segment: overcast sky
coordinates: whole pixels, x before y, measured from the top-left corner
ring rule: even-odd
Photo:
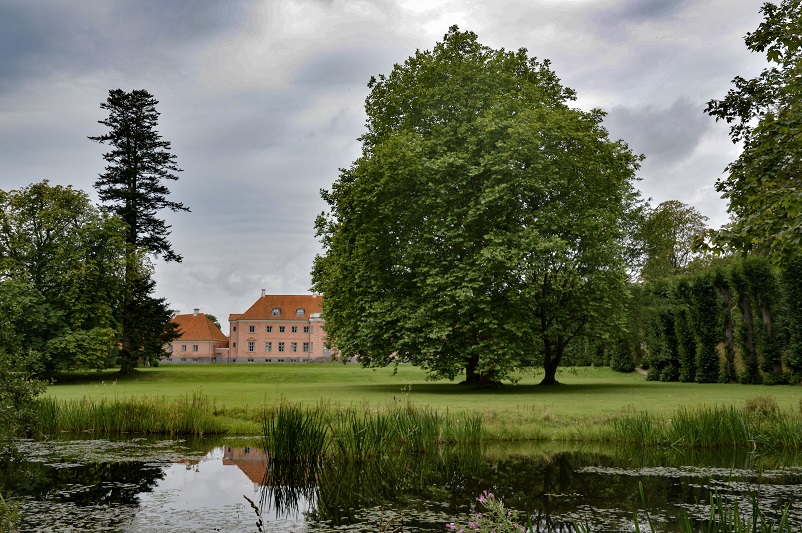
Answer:
[[[175,250],[185,258],[182,264],[156,264],[157,293],[183,313],[196,307],[225,321],[230,313],[243,313],[265,289],[270,293],[295,294],[309,291],[311,263],[320,247],[313,230],[314,217],[326,207],[318,195],[358,156],[365,121],[364,101],[370,76],[388,72],[418,49],[431,49],[453,24],[478,34],[481,43],[496,48],[528,48],[530,56],[548,60],[565,85],[578,91],[577,108],[599,107],[609,113],[605,123],[612,137],[626,140],[634,151],[645,155],[639,187],[655,204],[673,198],[697,207],[716,228],[726,221],[726,206],[714,189],[714,183],[739,150],[727,138],[727,127],[702,113],[707,100],[724,97],[735,75],[754,76],[764,67],[763,57],[747,52],[742,37],[761,22],[759,0],[363,0],[224,0],[0,0],[0,189],[9,190],[46,179],[94,193],[93,184],[103,167],[104,147],[86,138],[104,133],[102,103],[111,89],[148,89],[159,101],[160,129],[184,171],[171,187],[173,199],[191,207],[192,213],[166,214]]]

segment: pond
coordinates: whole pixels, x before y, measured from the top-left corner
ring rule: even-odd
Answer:
[[[795,455],[763,455],[745,452],[695,452],[614,447],[556,447],[531,444],[510,448],[443,450],[439,454],[397,456],[360,464],[325,463],[320,469],[270,466],[261,451],[241,439],[177,440],[134,438],[125,440],[85,439],[16,442],[16,451],[7,451],[0,459],[0,492],[21,507],[21,531],[174,532],[270,532],[391,531],[400,525],[404,531],[444,531],[445,524],[475,511],[476,495],[489,489],[508,506],[530,516],[534,531],[572,531],[571,522],[589,523],[595,531],[633,531],[633,514],[641,508],[639,484],[643,486],[651,518],[662,531],[678,531],[682,512],[701,519],[709,514],[709,496],[714,492],[749,514],[754,500],[766,516],[775,516],[787,503],[792,524],[802,530],[802,457]]]

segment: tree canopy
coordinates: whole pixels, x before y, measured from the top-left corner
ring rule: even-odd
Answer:
[[[802,236],[802,193],[800,187],[802,163],[802,36],[802,3],[798,0],[784,0],[779,4],[765,3],[761,9],[765,19],[754,32],[747,34],[745,42],[750,51],[764,53],[770,65],[752,80],[736,77],[733,81],[734,86],[722,100],[711,100],[706,109],[707,114],[731,124],[730,135],[733,142],[743,144],[742,154],[726,168],[726,175],[717,182],[716,187],[729,202],[728,210],[732,216],[732,222],[713,234],[713,244],[720,248],[744,252],[755,251],[772,255],[781,265],[798,257]]]
[[[432,378],[454,378],[465,371],[466,381],[489,384],[512,376],[519,369],[539,366],[547,370],[543,383],[553,383],[564,350],[574,338],[600,330],[596,326],[618,320],[627,278],[623,252],[627,213],[639,200],[632,183],[640,160],[622,141],[611,141],[602,125],[603,112],[571,108],[574,92],[562,85],[548,62],[528,57],[525,48],[514,52],[492,49],[479,43],[475,34],[452,27],[432,51],[418,51],[388,75],[371,78],[366,102],[367,130],[361,138],[362,155],[342,172],[330,191],[321,191],[331,210],[317,219],[317,229],[325,249],[313,264],[313,289],[323,294],[327,335],[344,356],[357,356],[366,367],[410,362],[428,370]]]
[[[678,274],[688,267],[692,261],[700,257],[700,252],[694,249],[694,242],[705,233],[707,218],[693,207],[676,200],[669,200],[661,203],[653,209],[646,209],[638,237],[642,243],[645,259],[641,273],[641,279],[655,279],[661,277],[668,277]]]
[[[4,332],[0,339],[0,349],[9,353],[21,349],[39,362],[45,372],[78,368],[106,368],[112,359],[118,331],[123,290],[124,266],[124,225],[115,217],[108,216],[94,207],[85,193],[70,187],[52,186],[46,181],[17,190],[0,191],[0,319]]]
[[[156,109],[157,100],[146,90],[135,90],[129,93],[117,89],[109,91],[108,99],[99,106],[110,113],[107,118],[98,122],[110,129],[107,133],[88,138],[111,147],[103,157],[108,164],[94,185],[99,196],[109,211],[119,216],[126,226],[125,294],[122,315],[122,346],[120,354],[121,373],[131,373],[139,360],[151,361],[163,354],[162,345],[177,335],[170,319],[171,313],[165,301],[151,297],[154,287],[149,271],[141,268],[143,253],[161,256],[168,261],[181,261],[181,256],[174,251],[169,240],[169,227],[159,215],[162,210],[189,211],[184,205],[167,199],[170,192],[164,180],[177,180],[178,169],[170,142],[163,139],[157,129],[159,113]]]

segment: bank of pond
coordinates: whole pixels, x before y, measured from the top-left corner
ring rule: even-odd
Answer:
[[[802,400],[798,409],[781,408],[771,396],[763,396],[747,400],[741,405],[702,405],[692,408],[680,408],[668,415],[656,415],[644,410],[629,409],[590,421],[559,420],[546,429],[540,417],[522,418],[518,412],[513,420],[504,420],[504,414],[493,413],[494,423],[488,423],[482,412],[441,410],[399,401],[376,406],[367,404],[344,406],[323,402],[313,406],[305,406],[285,401],[237,412],[218,407],[198,391],[177,400],[156,397],[150,398],[61,400],[49,397],[38,398],[32,407],[26,433],[38,439],[66,433],[92,432],[97,435],[178,435],[191,436],[214,435],[262,435],[266,448],[273,449],[273,454],[314,455],[315,459],[333,455],[364,457],[393,451],[424,452],[444,444],[472,446],[476,444],[511,441],[562,441],[597,442],[683,448],[744,448],[754,450],[802,450]]]

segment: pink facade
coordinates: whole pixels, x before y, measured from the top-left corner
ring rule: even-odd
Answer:
[[[208,363],[220,362],[223,358],[222,354],[228,351],[228,339],[216,325],[204,314],[195,309],[193,314],[177,315],[172,318],[178,326],[181,336],[167,346],[166,350],[170,355],[161,362],[165,363],[179,364]]]
[[[177,315],[172,319],[178,324],[181,337],[166,347],[166,351],[171,355],[162,362],[177,364],[208,363],[300,363],[331,355],[325,338],[324,321],[321,316],[322,297],[309,295],[266,295],[264,289],[260,298],[244,313],[229,315],[230,336],[226,337],[206,316],[197,309],[190,315]]]
[[[324,322],[321,316],[322,296],[300,295],[267,295],[262,290],[262,295],[244,314],[230,314],[229,351],[225,362],[236,363],[299,363],[322,357],[328,357],[329,351],[325,341]]]

